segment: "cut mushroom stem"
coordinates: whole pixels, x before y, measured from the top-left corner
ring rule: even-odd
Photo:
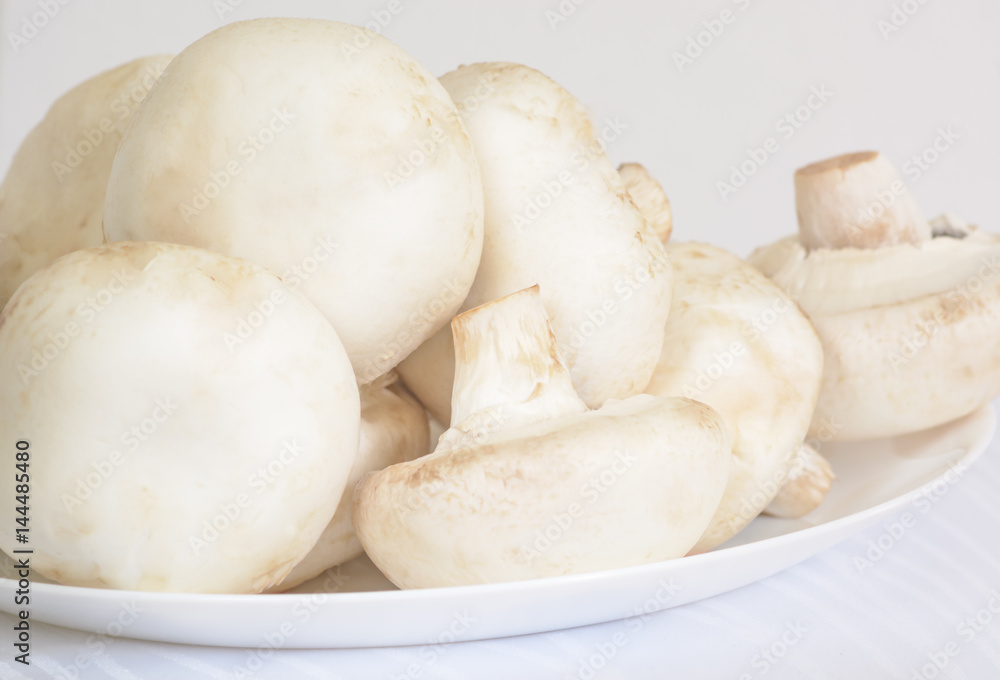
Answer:
[[[801,242],[807,250],[825,248],[873,248],[925,241],[931,237],[931,229],[891,163],[879,152],[865,151],[838,156],[811,164],[797,170],[794,179]]]
[[[539,286],[529,288],[455,317],[451,323],[455,344],[456,368],[452,400],[452,419],[458,424],[473,414],[503,405],[532,403],[531,413],[541,420],[588,410],[574,390],[570,375],[561,357],[543,305],[539,296]]]
[[[816,449],[804,443],[798,451],[786,482],[763,513],[768,515],[787,518],[796,518],[804,516],[819,506],[824,500],[836,477],[828,461]]]
[[[650,225],[662,243],[666,243],[670,238],[672,231],[672,209],[668,198],[662,187],[643,165],[636,163],[623,163],[618,168],[618,172],[629,194],[642,216]]]

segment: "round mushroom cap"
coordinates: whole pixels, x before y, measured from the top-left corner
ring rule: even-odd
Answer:
[[[1000,237],[972,228],[959,227],[936,230],[935,237],[918,243],[870,249],[839,248],[808,251],[792,237],[759,249],[748,259],[803,307],[822,341],[827,364],[810,434],[825,440],[853,440],[894,436],[933,427],[971,413],[1000,394],[1000,355],[994,350],[1000,333]]]
[[[269,271],[245,261],[191,247],[159,243],[122,242],[70,253],[25,281],[0,316],[0,438],[30,442],[32,568],[40,574],[68,585],[150,591],[254,593],[280,581],[309,551],[333,515],[358,450],[360,407],[354,372],[335,331],[315,306]],[[16,547],[13,522],[0,527],[0,548],[9,553]],[[0,503],[14,506],[14,485],[0,485]]]
[[[739,532],[769,504],[788,477],[811,420],[817,399],[823,368],[822,346],[807,318],[790,298],[752,266],[724,250],[703,243],[668,244],[667,251],[675,270],[675,289],[662,353],[647,392],[656,395],[682,396],[703,401],[721,414],[731,439],[733,458],[726,492],[694,552],[706,552]]]
[[[617,171],[604,153],[604,138],[597,134],[584,106],[562,87],[534,69],[511,63],[488,63],[463,66],[440,79],[459,106],[478,156],[483,179],[486,216],[482,261],[463,311],[538,284],[554,333],[578,394],[590,408],[640,393],[650,379],[662,346],[663,326],[669,307],[672,273],[660,241],[634,203]],[[446,327],[422,346],[399,369],[405,383],[440,422],[450,424],[450,403],[454,372],[454,344]]]
[[[6,303],[20,284],[36,271],[64,254],[103,243],[102,222],[106,189],[113,159],[126,126],[172,57],[155,56],[138,59],[89,79],[60,97],[20,146],[0,189],[0,309]]]
[[[482,186],[471,144],[456,109],[442,85],[403,50],[375,34],[338,22],[298,19],[260,19],[229,24],[196,41],[177,56],[126,133],[113,166],[107,194],[105,225],[109,240],[159,240],[193,245],[249,259],[273,270],[306,294],[335,326],[362,384],[388,371],[451,318],[468,292],[480,260],[483,225]]]
[[[355,533],[352,521],[353,492],[359,480],[367,473],[383,469],[394,464],[412,460],[427,453],[429,445],[429,426],[426,411],[398,381],[395,372],[391,372],[373,382],[360,388],[361,408],[360,446],[345,489],[333,518],[309,553],[274,590],[279,591],[287,590],[315,577],[327,569],[344,563],[362,555],[364,551]]]
[[[598,411],[585,411],[487,434],[479,426],[469,428],[478,433],[471,437],[454,428],[444,435],[435,453],[367,475],[355,490],[354,524],[367,553],[388,579],[401,588],[423,588],[510,581],[612,569],[684,556],[702,534],[725,488],[730,456],[725,428],[719,415],[706,405],[690,400],[641,395],[622,401],[611,401]]]

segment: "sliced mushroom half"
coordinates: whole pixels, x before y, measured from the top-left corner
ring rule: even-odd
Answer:
[[[452,409],[457,423],[442,436],[434,453],[366,476],[355,491],[355,528],[368,555],[391,581],[404,589],[498,582],[597,571],[684,556],[700,537],[720,500],[728,478],[730,450],[721,416],[696,400],[640,395],[590,411],[576,394],[535,286],[465,313],[453,319],[457,364]]]

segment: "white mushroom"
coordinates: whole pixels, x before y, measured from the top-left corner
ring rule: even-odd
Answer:
[[[411,57],[386,39],[349,25],[321,20],[261,19],[230,24],[203,37],[177,56],[124,137],[110,177],[104,222],[109,240],[160,240],[194,245],[260,262],[303,291],[336,327],[362,385],[385,373],[453,317],[473,282],[481,251],[483,210],[481,181],[471,145],[455,107],[440,83]]]
[[[126,125],[170,60],[171,56],[155,56],[138,59],[89,79],[60,97],[23,142],[0,189],[0,309],[31,274],[64,254],[80,249],[100,245],[103,241],[102,226],[105,192],[113,159]]]
[[[828,461],[814,448],[804,443],[799,449],[792,467],[788,474],[787,481],[764,511],[768,515],[787,518],[795,518],[802,517],[818,507],[826,497],[836,477]]]
[[[596,132],[582,104],[546,76],[525,66],[502,63],[465,65],[440,79],[460,107],[481,165],[485,195],[486,225],[482,260],[473,287],[461,309],[468,309],[537,284],[577,392],[589,407],[598,407],[608,399],[627,397],[641,392],[649,380],[662,344],[662,325],[669,307],[671,272],[660,243],[629,197],[622,180],[604,153],[604,141]],[[449,330],[445,327],[400,366],[401,378],[433,415],[444,424],[454,422],[449,413],[454,367],[454,348]]]
[[[307,554],[333,515],[358,450],[360,407],[355,375],[336,333],[316,307],[272,273],[245,261],[191,247],[158,243],[117,243],[71,253],[35,274],[21,286],[0,317],[0,440],[30,442],[30,536],[33,571],[65,584],[131,590],[230,593],[257,593],[278,582]],[[14,522],[0,524],[0,547],[9,554],[16,547]],[[0,504],[14,507],[15,485],[2,484]]]
[[[804,313],[775,285],[743,260],[719,248],[698,243],[668,244],[667,251],[675,270],[674,298],[667,323],[663,351],[647,392],[654,395],[683,396],[707,403],[723,417],[732,445],[732,461],[727,488],[712,520],[693,552],[705,552],[729,539],[765,509],[785,483],[810,424],[821,381],[823,356],[821,344]]]
[[[360,388],[361,416],[360,443],[358,455],[351,470],[346,487],[334,516],[313,548],[305,557],[273,591],[287,590],[315,577],[324,571],[360,556],[364,551],[355,533],[352,522],[353,491],[359,480],[367,473],[383,469],[390,465],[414,459],[427,453],[429,444],[428,420],[425,410],[397,380],[396,374],[392,371],[373,382]]]
[[[535,286],[461,315],[452,321],[458,359],[452,410],[457,424],[442,436],[433,454],[368,475],[355,490],[355,527],[368,555],[391,581],[404,589],[519,580],[621,567],[684,556],[703,532],[724,490],[731,456],[723,422],[710,407],[691,400],[640,395],[590,411],[575,393]]]
[[[913,211],[901,182],[894,181],[864,190],[851,180],[842,189],[826,181],[810,191],[813,198],[799,205],[800,224],[827,233],[846,230],[842,221],[856,211],[872,217],[873,233],[866,248],[842,247],[807,248],[805,236],[786,238],[756,251],[748,260],[797,301],[810,318],[823,343],[826,360],[823,384],[811,430],[814,434],[823,429],[832,430],[834,441],[893,436],[932,427],[968,414],[1000,394],[1000,357],[994,349],[1000,332],[1000,237],[958,223],[937,219],[934,229],[914,229]],[[853,154],[823,162],[852,178],[854,166],[874,162],[865,154]],[[875,196],[878,202],[857,211],[857,196]],[[914,243],[897,235],[918,233]],[[832,235],[825,242],[838,243]]]
[[[643,165],[636,163],[625,163],[618,166],[618,172],[630,196],[644,218],[650,225],[663,244],[669,241],[672,231],[672,211],[669,199],[659,183],[649,173]]]

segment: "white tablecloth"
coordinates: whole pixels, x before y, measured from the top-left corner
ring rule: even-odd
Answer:
[[[893,537],[894,518],[769,579],[710,599],[650,615],[646,620],[616,622],[532,636],[421,647],[335,650],[277,650],[265,660],[254,650],[173,645],[117,639],[98,650],[88,634],[37,623],[33,625],[31,669],[14,663],[11,644],[0,644],[0,680],[27,678],[210,679],[364,678],[411,679],[549,678],[564,679],[720,678],[739,680],[758,678],[870,678],[988,680],[1000,676],[1000,441],[994,439],[980,460],[924,512],[910,512],[917,520],[898,539]],[[0,640],[9,640],[14,619],[0,614]]]

